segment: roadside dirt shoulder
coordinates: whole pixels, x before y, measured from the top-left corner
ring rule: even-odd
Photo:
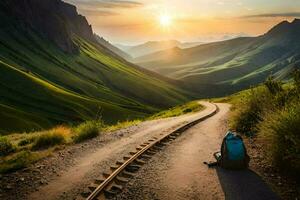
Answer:
[[[284,200],[295,200],[300,199],[300,186],[292,178],[287,176],[283,174],[274,166],[272,164],[269,158],[267,158],[263,143],[255,138],[246,138],[245,136],[244,140],[247,147],[248,153],[251,157],[250,166],[253,170],[261,176],[266,183],[270,185],[273,190]]]
[[[84,189],[104,172],[109,169],[109,166],[145,141],[162,133],[171,131],[188,122],[193,121],[210,112],[215,107],[210,104],[205,102],[206,109],[200,112],[177,117],[144,122],[138,125],[130,127],[111,133],[104,134],[94,139],[84,143],[66,147],[56,152],[50,157],[48,157],[25,169],[17,172],[0,176],[0,199],[45,199],[75,199]]]

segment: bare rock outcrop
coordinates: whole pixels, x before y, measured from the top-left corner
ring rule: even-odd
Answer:
[[[74,34],[85,39],[89,41],[95,41],[92,28],[88,23],[87,19],[83,16],[78,14],[76,7],[70,4],[64,2],[60,0],[1,0],[0,5],[0,12],[4,12],[6,17],[16,22],[19,26],[20,24],[26,28],[30,28],[34,30],[44,37],[48,38],[50,40],[56,44],[59,48],[65,52],[70,53],[74,53],[78,51],[78,47],[74,43],[72,40]]]

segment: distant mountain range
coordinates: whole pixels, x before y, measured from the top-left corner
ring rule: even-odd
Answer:
[[[179,83],[139,67],[128,62],[119,56],[124,54],[103,39],[95,36],[85,17],[78,14],[75,6],[66,3],[60,0],[0,0],[0,119],[1,123],[0,134],[11,131],[24,131],[50,127],[54,125],[65,123],[75,123],[84,120],[94,119],[100,115],[106,123],[113,123],[118,121],[146,116],[163,108],[167,108],[187,101],[188,94],[177,87]]]
[[[213,96],[222,96],[248,87],[262,82],[271,74],[281,79],[286,78],[294,69],[300,65],[300,20],[296,19],[292,22],[284,21],[274,27],[264,35],[257,37],[245,37],[219,42],[209,43],[186,49],[181,49],[177,47],[136,58],[134,62],[143,67],[174,79],[181,80],[193,90],[198,92],[200,96],[206,97]]]
[[[159,51],[171,49],[175,47],[182,48],[188,48],[193,47],[204,43],[199,42],[183,43],[176,40],[168,40],[164,41],[150,41],[139,45],[131,46],[119,44],[114,45],[128,54],[135,58],[138,57],[143,56],[154,53]]]

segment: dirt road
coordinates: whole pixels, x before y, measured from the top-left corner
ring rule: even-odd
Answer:
[[[202,162],[212,160],[212,153],[218,150],[224,133],[227,128],[226,118],[230,106],[226,104],[219,104],[220,112],[188,130],[175,140],[163,150],[159,152],[139,170],[136,177],[125,187],[125,191],[116,197],[116,199],[179,199],[229,199],[248,199],[246,198],[235,198],[247,193],[247,178],[253,186],[257,183],[259,187],[255,187],[251,193],[273,198],[273,194],[263,182],[252,173],[244,173],[238,174],[225,172],[221,170],[209,169]],[[1,177],[1,181],[10,184],[2,188],[2,183],[0,187],[1,199],[26,199],[35,200],[74,199],[97,178],[102,177],[102,173],[107,171],[111,165],[141,144],[154,136],[169,132],[184,124],[195,120],[212,112],[216,107],[208,102],[202,102],[207,108],[200,112],[172,118],[144,122],[139,125],[120,130],[110,134],[106,134],[85,143],[68,147],[41,161],[28,169]],[[238,177],[244,177],[243,185],[234,180]],[[254,197],[251,199],[259,199]]]
[[[200,112],[177,117],[146,122],[139,124],[138,126],[117,132],[105,138],[101,138],[101,142],[89,142],[83,145],[89,146],[82,150],[80,149],[72,153],[72,158],[66,157],[64,159],[73,159],[71,166],[67,165],[58,176],[50,176],[47,185],[43,185],[36,191],[28,195],[26,199],[73,199],[96,178],[101,176],[101,174],[107,170],[115,161],[121,158],[142,143],[153,137],[165,132],[168,132],[177,128],[183,124],[197,119],[212,112],[215,108],[215,106],[207,102],[201,102],[207,108]]]
[[[157,154],[140,170],[135,178],[130,181],[124,192],[114,199],[120,199],[141,200],[139,199],[150,200],[156,199],[163,200],[201,200],[218,199],[241,200],[272,200],[278,199],[274,193],[269,188],[255,173],[249,170],[239,171],[231,171],[219,169],[210,169],[202,162],[212,160],[212,154],[219,149],[225,132],[227,128],[226,116],[229,110],[229,104],[218,104],[220,112],[214,116],[188,130],[180,137],[175,140],[162,151]]]

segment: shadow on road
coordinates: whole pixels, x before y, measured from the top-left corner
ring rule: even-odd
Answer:
[[[258,175],[254,172],[248,169],[248,170],[235,171],[227,170],[218,167],[216,168],[220,183],[224,192],[226,200],[278,200],[280,199]]]

